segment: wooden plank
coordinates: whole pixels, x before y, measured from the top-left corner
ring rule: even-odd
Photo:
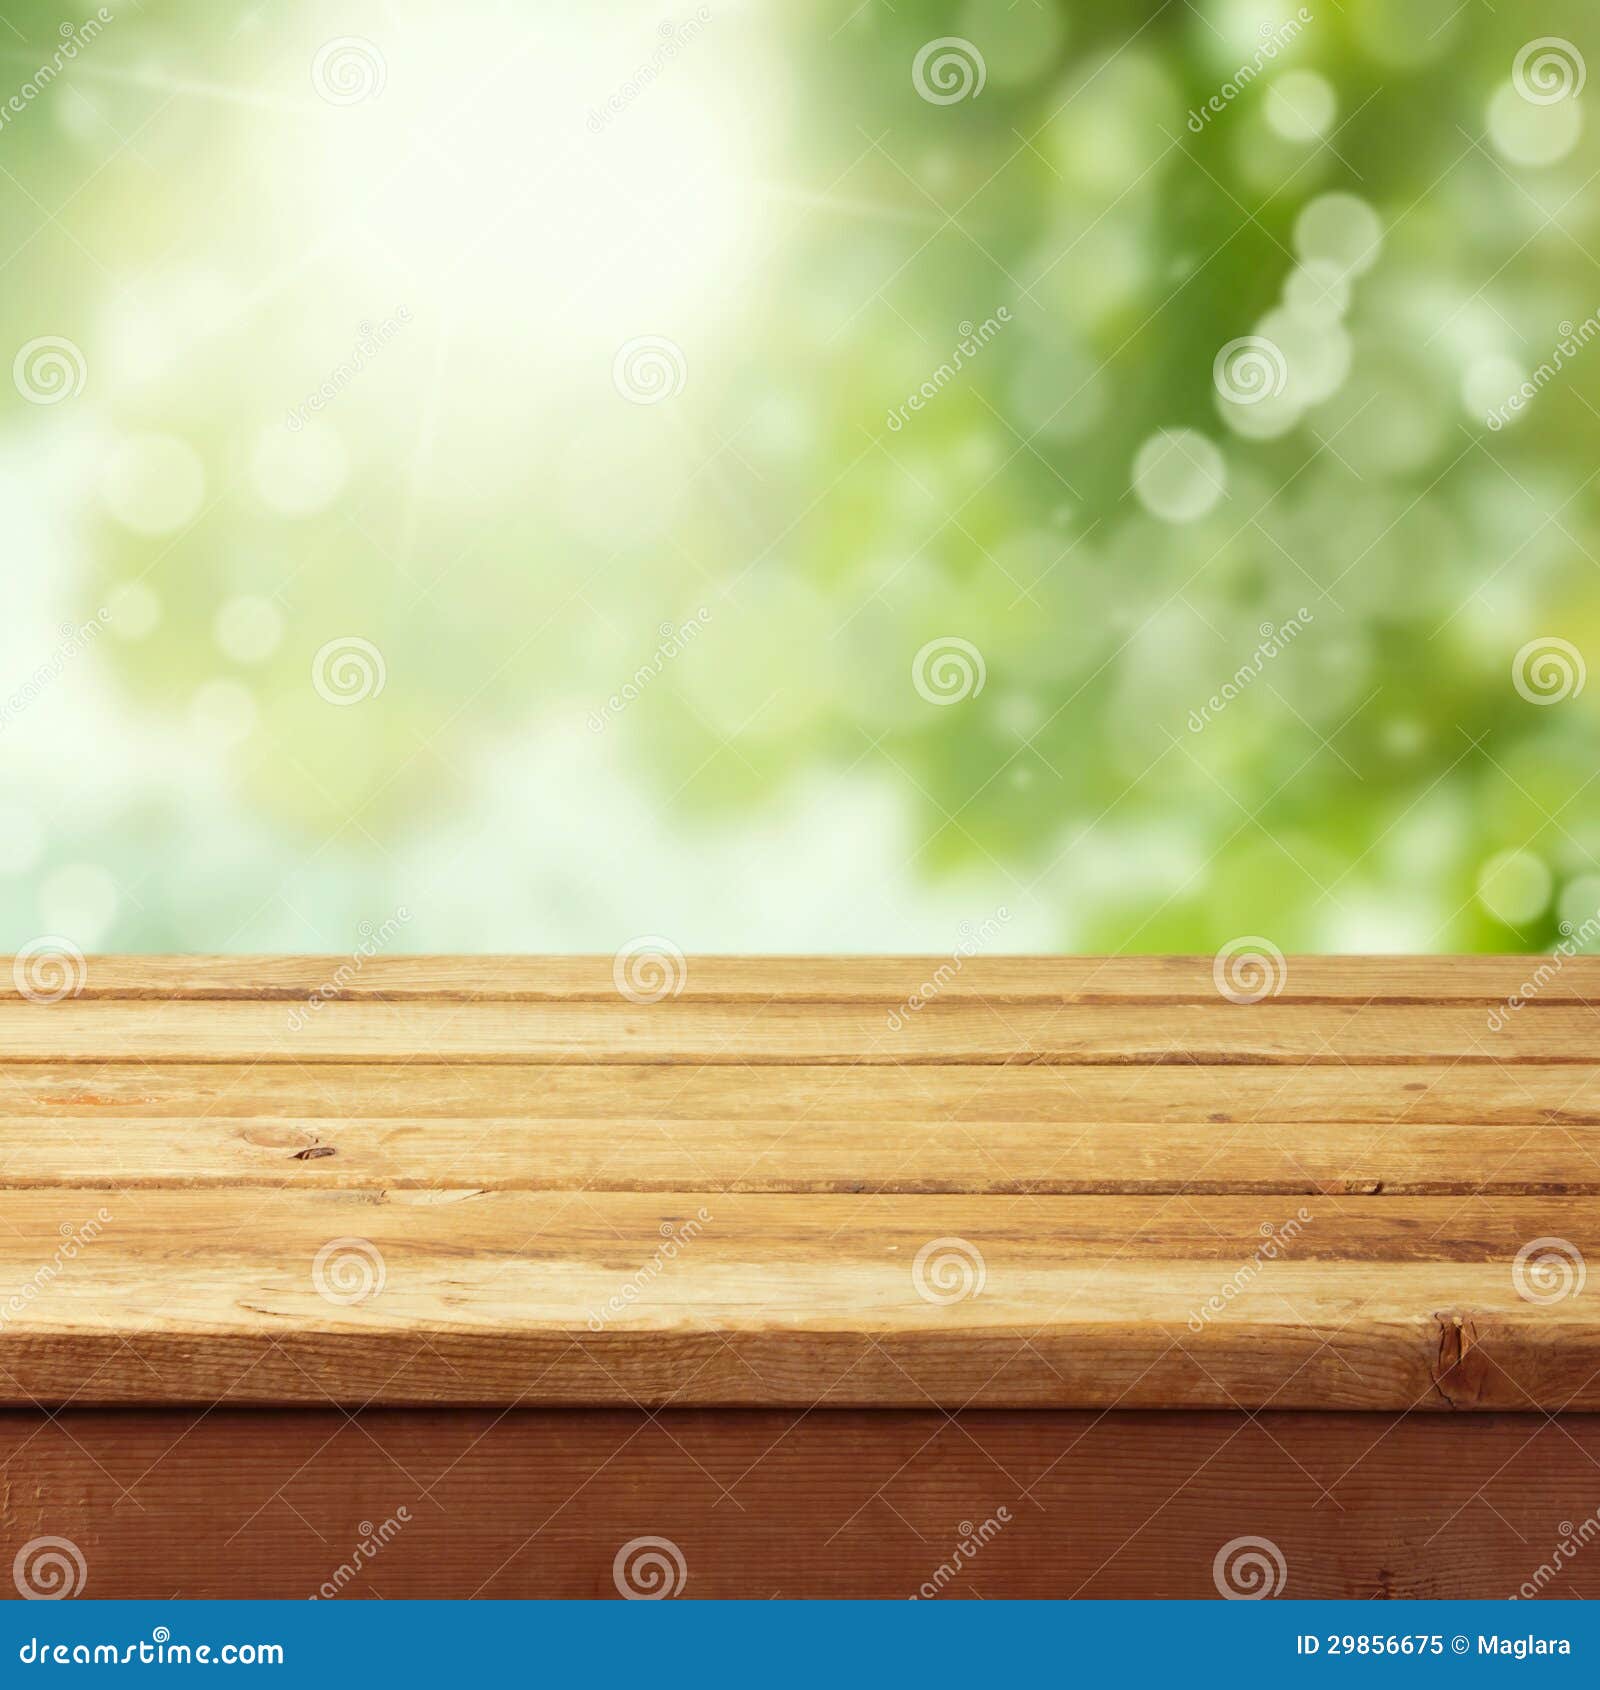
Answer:
[[[1600,1328],[1590,1296],[1530,1297],[1513,1268],[1525,1246],[1557,1240],[1575,1284],[1595,1247],[1600,1138],[1594,1011],[1565,985],[1516,1014],[1467,997],[1416,998],[1439,965],[1347,959],[1280,997],[1242,1006],[1201,991],[1195,958],[1098,976],[1003,958],[986,997],[976,971],[916,1011],[877,996],[905,959],[769,965],[767,996],[748,958],[700,971],[695,990],[650,1006],[626,1001],[596,972],[606,959],[405,962],[361,976],[348,1002],[291,1002],[314,958],[252,968],[184,960],[99,971],[95,991],[56,1004],[0,1003],[0,1400],[788,1404],[1578,1408],[1600,1405]],[[983,1294],[949,1299],[917,1277],[926,1246],[942,1261],[953,1238]],[[382,1270],[378,1294],[347,1300],[317,1276],[330,1251]]]
[[[1600,1065],[1527,1065],[1486,1070],[1457,1063],[1408,1067],[1193,1065],[1047,1067],[1036,1065],[675,1066],[656,1064],[487,1064],[416,1062],[294,1064],[132,1062],[0,1063],[0,1115],[7,1123],[5,1148],[43,1117],[81,1123],[167,1117],[331,1121],[515,1118],[533,1124],[557,1121],[680,1123],[723,1119],[792,1122],[862,1113],[871,1123],[962,1122],[986,1128],[1006,1123],[1129,1123],[1442,1124],[1600,1126]]]
[[[1294,1206],[1249,1198],[808,1197],[680,1194],[282,1192],[258,1189],[187,1192],[11,1192],[0,1238],[0,1283],[18,1288],[0,1307],[0,1401],[264,1401],[1023,1406],[1587,1409],[1600,1406],[1600,1287],[1535,1301],[1521,1294],[1514,1264],[1524,1245],[1554,1236],[1585,1257],[1600,1249],[1597,1205],[1571,1198],[1300,1199]],[[60,1247],[94,1216],[99,1234],[62,1263]]]
[[[828,1116],[770,1121],[733,1116],[704,1120],[650,1120],[620,1110],[615,1119],[392,1117],[372,1119],[260,1116],[0,1118],[0,1178],[7,1187],[190,1188],[251,1185],[403,1191],[423,1189],[766,1192],[1332,1194],[1600,1194],[1600,1126],[1426,1124],[1315,1126],[1286,1121],[1210,1124],[965,1121],[945,1119],[876,1122],[864,1107],[842,1120],[832,1114],[856,1102],[836,1095],[823,1104]]]
[[[640,1537],[667,1538],[683,1562],[682,1598],[1218,1598],[1217,1553],[1240,1538],[1263,1539],[1282,1564],[1271,1585],[1285,1599],[1600,1597],[1600,1556],[1570,1552],[1600,1458],[1600,1420],[1589,1416],[1390,1416],[1323,1413],[1020,1413],[675,1411],[653,1420],[634,1410],[279,1412],[75,1411],[52,1423],[33,1413],[0,1412],[0,1538],[10,1549],[43,1537],[67,1538],[83,1557],[82,1597],[93,1599],[218,1598],[615,1599],[617,1552]]]
[[[1150,1192],[1583,1193],[1600,1189],[1600,1071],[1577,1066],[1498,1069],[1489,1087],[1476,1067],[1356,1068],[942,1066],[748,1067],[300,1064],[70,1064],[0,1066],[0,1181],[13,1186],[173,1186],[270,1184],[306,1187],[793,1191]]]
[[[893,1005],[665,1003],[443,1003],[329,1002],[314,1012],[263,1002],[140,1002],[69,999],[52,1005],[0,1002],[0,1060],[102,1063],[108,1060],[315,1062],[361,1060],[466,1059],[487,1062],[879,1064],[1000,1063],[1105,1064],[1594,1063],[1600,1051],[1594,1011],[1552,1003],[1490,1032],[1483,1009],[1456,1005],[1014,1004],[939,1001],[892,1026]]]
[[[756,1002],[902,1002],[914,996],[999,1001],[1213,1001],[1220,996],[1212,956],[1028,957],[964,954],[958,950],[949,955],[910,957],[767,957],[695,956],[673,961],[669,982],[676,996],[693,1000],[735,999]],[[81,970],[79,996],[92,999],[297,999],[327,993],[346,1000],[609,1001],[619,996],[614,956],[382,956],[88,957]],[[1288,957],[1274,975],[1279,1003],[1476,1001],[1490,1006],[1517,994],[1529,996],[1528,1007],[1600,1000],[1600,956]],[[12,968],[0,968],[0,997],[16,995]]]

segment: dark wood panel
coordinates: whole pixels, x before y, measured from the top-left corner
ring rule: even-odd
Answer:
[[[682,1559],[684,1597],[1215,1597],[1218,1553],[1246,1538],[1223,1563],[1241,1581],[1263,1570],[1285,1597],[1505,1597],[1514,1593],[1600,1599],[1600,1545],[1558,1555],[1594,1524],[1600,1417],[1283,1414],[820,1412],[693,1410],[652,1417],[636,1411],[209,1411],[0,1412],[0,1547],[6,1567],[36,1539],[65,1538],[82,1558],[85,1597],[615,1597],[614,1559],[634,1539],[665,1539]],[[675,1555],[663,1546],[655,1565],[676,1581]],[[649,1545],[634,1552],[641,1577],[651,1569]],[[956,1547],[986,1537],[969,1558]]]

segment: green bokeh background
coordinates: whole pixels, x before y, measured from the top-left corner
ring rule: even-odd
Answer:
[[[1593,7],[1361,0],[1305,8],[1240,0],[1109,7],[1053,3],[632,6],[116,3],[100,33],[0,130],[4,353],[59,336],[81,357],[82,389],[48,405],[0,385],[0,478],[8,535],[0,691],[52,671],[0,730],[0,919],[13,949],[48,933],[90,950],[345,950],[402,909],[407,950],[607,950],[647,933],[692,950],[948,950],[999,912],[1004,950],[1208,951],[1245,934],[1294,950],[1539,950],[1600,909],[1595,686],[1537,702],[1517,687],[1518,654],[1537,640],[1600,656],[1599,345],[1581,348],[1504,429],[1486,415],[1600,307],[1600,83],[1543,103],[1519,92],[1512,70],[1532,38],[1600,66]],[[1134,471],[1143,444],[1174,428],[1213,442],[1226,480],[1204,513],[1173,522]],[[1264,333],[1282,353],[1287,396],[1256,406],[1220,402],[1212,366],[1227,342]],[[0,78],[20,89],[78,19],[24,0],[5,8]],[[912,682],[917,652],[953,635],[982,653],[983,690],[931,704]],[[958,36],[983,59],[982,90],[936,104],[913,83],[919,48]],[[319,651],[354,636],[381,654],[382,691],[336,705],[313,684]],[[643,336],[671,342],[682,389],[646,405],[617,390],[618,349]],[[323,97],[313,66],[344,37],[383,84],[348,105]],[[1196,733],[1189,719],[1302,606],[1306,629]],[[889,416],[1003,306],[1008,320],[902,427]],[[1250,63],[1262,69],[1198,126],[1186,120]],[[287,418],[327,381],[336,391],[302,429]],[[700,614],[702,631],[666,657],[662,633]],[[1382,242],[1337,250],[1369,214]]]

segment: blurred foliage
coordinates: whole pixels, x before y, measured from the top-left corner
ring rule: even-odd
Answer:
[[[1596,98],[1575,73],[1600,52],[1592,7],[1559,0],[1531,13],[1444,0],[1220,0],[1099,7],[1037,0],[684,8],[355,4],[337,22],[382,68],[370,99],[330,101],[312,74],[333,25],[314,4],[115,4],[103,30],[0,131],[1,300],[12,347],[57,335],[82,351],[84,391],[49,406],[6,392],[0,475],[13,528],[3,663],[20,684],[103,606],[110,622],[0,732],[0,905],[13,945],[47,930],[99,949],[337,948],[402,904],[414,948],[597,948],[658,931],[686,948],[948,950],[959,922],[1007,907],[1009,948],[1209,951],[1244,933],[1292,950],[1537,950],[1600,909],[1600,809],[1590,791],[1600,684],[1552,701],[1518,686],[1533,641],[1600,659],[1593,348],[1579,349],[1504,428],[1487,418],[1600,308]],[[319,652],[355,636],[381,653],[383,690],[341,706],[312,684]],[[913,684],[917,653],[954,636],[982,653],[982,691],[933,704]],[[634,404],[613,377],[619,347],[663,336],[681,361],[682,391]],[[926,43],[953,36],[982,68],[982,89],[947,103],[922,97],[912,70]],[[1269,342],[1283,389],[1258,403],[1219,393],[1218,353],[1245,336]],[[68,27],[24,0],[0,72],[19,88]],[[1529,99],[1513,69],[1536,35],[1570,49],[1571,93]],[[1304,632],[1258,661],[1263,635],[1305,610]],[[976,325],[999,324],[949,378],[938,374]],[[669,634],[704,608],[704,632],[677,651]]]

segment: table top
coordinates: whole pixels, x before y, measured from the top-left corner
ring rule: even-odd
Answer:
[[[1592,1410],[1600,1407],[1600,1283],[1587,1280],[1600,1240],[1600,959],[1288,958],[1253,940],[1214,958],[685,958],[661,941],[603,958],[103,958],[19,959],[0,998],[0,1402],[682,1404]]]

